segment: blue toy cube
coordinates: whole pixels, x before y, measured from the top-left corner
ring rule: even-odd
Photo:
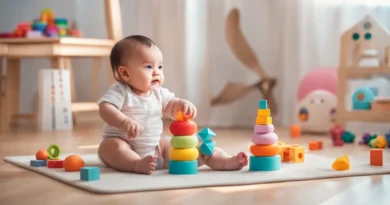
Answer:
[[[259,105],[259,109],[268,109],[267,104],[267,100],[260,100]]]
[[[206,155],[211,156],[216,145],[216,143],[212,141],[207,141],[203,143],[199,148],[200,153]]]
[[[80,179],[84,181],[90,181],[99,180],[100,178],[100,168],[98,167],[82,167],[80,170]]]
[[[45,160],[31,160],[30,162],[30,166],[35,167],[45,167],[47,165],[47,161]]]
[[[216,136],[216,134],[209,128],[207,127],[205,128],[198,133],[198,134],[202,140],[203,141],[207,141]]]

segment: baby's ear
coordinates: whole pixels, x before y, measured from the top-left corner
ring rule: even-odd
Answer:
[[[117,70],[119,75],[120,75],[121,79],[124,79],[122,80],[126,81],[130,80],[130,75],[126,67],[122,66],[119,66]]]

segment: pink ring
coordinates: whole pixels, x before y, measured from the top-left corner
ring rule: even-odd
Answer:
[[[254,132],[257,133],[269,133],[274,132],[274,125],[272,124],[268,124],[266,125],[255,125],[254,128]]]
[[[278,139],[278,136],[273,132],[269,133],[266,133],[262,134],[258,133],[254,133],[252,136],[252,141],[254,144],[263,145],[268,145],[277,143]]]

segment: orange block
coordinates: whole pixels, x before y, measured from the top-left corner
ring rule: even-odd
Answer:
[[[381,149],[371,149],[370,152],[370,165],[373,166],[383,166],[383,150]]]
[[[322,141],[309,141],[308,148],[309,146],[309,150],[318,150],[322,149]]]
[[[250,146],[250,152],[255,156],[274,156],[279,154],[280,150],[279,146],[277,144],[265,145],[258,145],[254,144]]]
[[[279,147],[281,148],[280,153],[281,161],[284,162],[290,162],[290,146],[286,146],[287,145]]]
[[[289,156],[291,161],[296,162],[303,162],[304,160],[304,148],[302,147],[290,147],[290,152]]]
[[[301,130],[300,126],[296,125],[291,125],[290,128],[290,137],[295,138],[301,136]]]

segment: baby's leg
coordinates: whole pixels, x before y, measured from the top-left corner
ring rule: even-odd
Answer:
[[[120,138],[105,138],[100,145],[98,150],[98,154],[100,158],[106,166],[123,172],[129,172],[145,174],[151,174],[153,170],[155,170],[156,166],[156,162],[157,156],[147,156],[142,158],[136,153],[131,149],[127,142],[126,142]]]
[[[244,152],[239,152],[237,155],[233,156],[228,155],[225,151],[217,147],[215,147],[213,152],[211,156],[204,155],[200,155],[202,156],[205,163],[209,167],[214,170],[227,171],[240,170],[244,167],[248,165],[248,157],[246,153]]]

